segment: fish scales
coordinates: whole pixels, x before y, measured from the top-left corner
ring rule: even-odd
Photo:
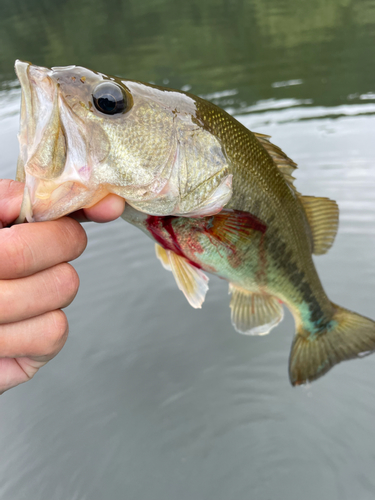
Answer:
[[[197,118],[207,130],[219,137],[223,145],[233,173],[233,196],[226,207],[249,212],[255,215],[265,222],[268,228],[265,243],[268,260],[273,258],[276,280],[268,276],[270,289],[280,295],[281,289],[285,291],[285,278],[292,284],[286,295],[293,297],[291,303],[306,303],[311,313],[310,319],[314,323],[328,319],[332,314],[332,307],[322,287],[311,257],[311,245],[308,232],[306,231],[307,221],[298,197],[289,186],[271,157],[252,132],[247,129],[224,111],[199,99],[197,109]],[[280,287],[279,283],[279,270],[285,276]]]
[[[283,318],[283,303],[294,315],[296,329],[289,361],[290,382],[294,385],[317,379],[339,362],[373,352],[375,348],[375,322],[330,302],[324,291],[311,256],[326,253],[333,244],[338,226],[338,206],[333,200],[300,195],[294,187],[292,174],[297,165],[264,135],[252,132],[219,107],[189,93],[102,74],[79,66],[44,68],[17,60],[16,67],[22,90],[17,179],[25,182],[25,193],[18,223],[51,220],[79,209],[92,206],[109,193],[115,193],[127,201],[122,218],[137,227],[157,243],[156,253],[163,266],[173,273],[178,286],[193,307],[201,307],[208,289],[207,271],[229,281],[231,318],[234,328],[239,332],[252,335],[263,335],[271,331]]]

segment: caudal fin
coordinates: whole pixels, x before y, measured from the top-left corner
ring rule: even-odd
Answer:
[[[292,345],[289,363],[289,374],[292,385],[299,385],[319,378],[341,361],[367,355],[375,351],[375,322],[367,318],[335,305],[333,305],[336,311],[332,319],[323,332],[312,334],[303,329],[303,324],[298,330]]]

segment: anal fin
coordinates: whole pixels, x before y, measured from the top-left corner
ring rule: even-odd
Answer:
[[[163,248],[157,244],[155,246],[157,256],[165,269],[172,271],[178,287],[182,291],[189,303],[194,308],[201,308],[203,302],[208,289],[208,283],[209,279],[204,272],[190,264],[184,257],[178,255],[174,252]]]
[[[278,325],[283,318],[284,313],[282,305],[276,297],[261,292],[257,293],[247,291],[230,283],[229,286],[229,291],[232,295],[230,303],[232,324],[236,330],[240,333],[248,335],[264,335],[269,333],[274,327]]]

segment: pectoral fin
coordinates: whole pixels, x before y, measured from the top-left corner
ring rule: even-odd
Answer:
[[[234,285],[230,283],[228,292],[232,294],[230,305],[231,311],[231,318],[234,328],[240,333],[248,335],[264,335],[269,333],[274,327],[278,325],[283,318],[283,308],[280,302],[274,297],[267,294],[250,292]]]
[[[220,213],[215,216],[213,220],[211,220],[206,231],[210,234],[211,238],[228,246],[236,246],[242,240],[249,240],[256,234],[263,234],[266,232],[267,228],[266,224],[258,218],[247,212],[223,209]]]
[[[195,308],[201,308],[203,302],[208,289],[208,284],[209,278],[201,270],[196,268],[192,265],[184,258],[169,250],[166,250],[156,243],[155,247],[157,256],[165,269],[172,271],[178,287],[184,294],[190,305]]]
[[[170,264],[168,255],[168,251],[158,244],[155,244],[155,250],[157,258],[159,259],[163,266],[166,270],[170,271],[172,270]]]

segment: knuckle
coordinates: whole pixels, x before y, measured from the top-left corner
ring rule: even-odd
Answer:
[[[76,271],[73,266],[67,263],[63,263],[55,266],[54,271],[55,284],[58,294],[61,298],[64,307],[70,303],[74,298],[77,294],[80,282],[79,277]]]
[[[66,288],[70,297],[71,295],[73,299],[74,298],[78,291],[79,285],[80,284],[79,277],[76,271],[73,266],[67,263],[63,264],[65,274],[66,274],[67,283],[67,287]]]
[[[22,185],[20,182],[10,179],[0,179],[0,185],[1,189],[7,192],[7,191],[11,191],[14,189],[22,190]]]
[[[46,332],[46,339],[44,351],[44,355],[50,358],[54,357],[62,348],[66,341],[68,336],[69,331],[69,327],[67,318],[63,311],[59,310],[56,310],[49,313],[49,323],[48,332]]]
[[[7,320],[9,312],[13,307],[13,300],[12,291],[8,281],[6,280],[0,280],[0,293],[1,297],[0,306],[0,325]]]
[[[8,202],[18,196],[21,197],[24,190],[24,184],[21,182],[9,179],[0,179],[0,189],[2,201]]]
[[[68,217],[65,217],[60,221],[64,239],[65,241],[69,242],[71,250],[73,250],[71,259],[77,258],[85,250],[87,243],[87,236],[85,231],[79,223],[73,219]]]
[[[22,276],[33,263],[33,255],[30,247],[25,239],[21,235],[17,228],[9,228],[8,237],[4,243],[2,249],[4,253],[4,262],[6,262],[7,268],[7,274],[15,278]]]

